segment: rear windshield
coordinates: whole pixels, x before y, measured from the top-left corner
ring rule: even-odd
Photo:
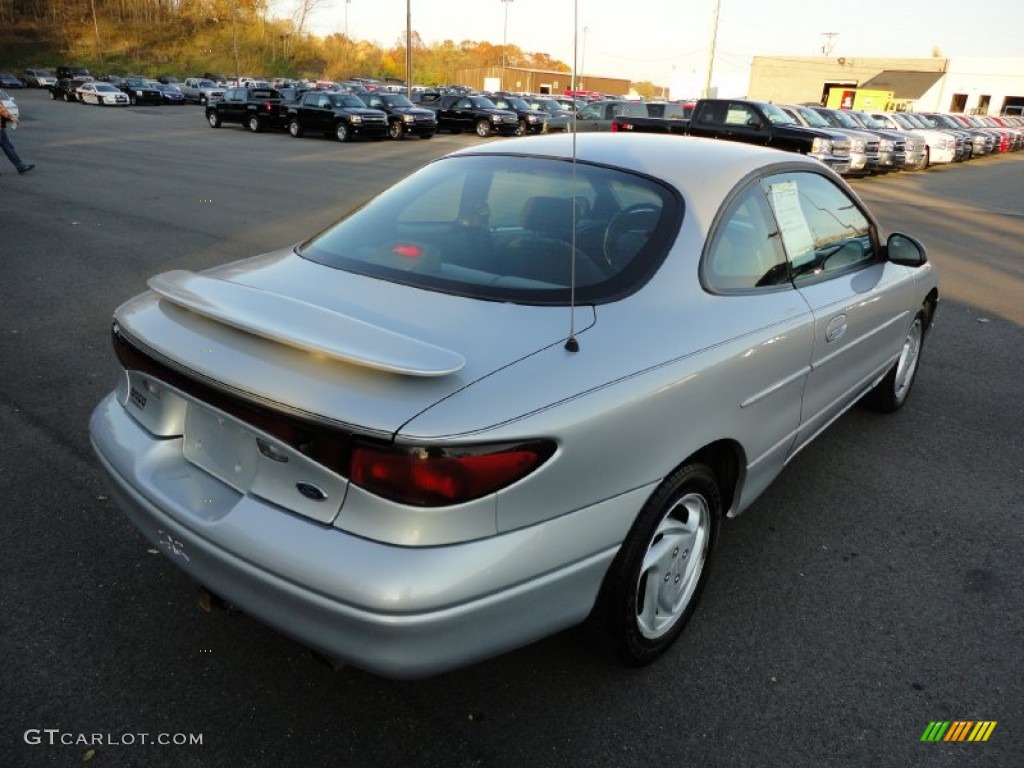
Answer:
[[[320,264],[404,284],[483,299],[545,304],[567,304],[574,283],[576,301],[599,302],[616,299],[639,288],[660,265],[682,221],[682,203],[673,191],[650,178],[607,167],[578,163],[555,159],[496,154],[445,158],[430,164],[299,247],[298,254]]]

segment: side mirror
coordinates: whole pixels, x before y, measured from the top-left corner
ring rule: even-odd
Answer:
[[[920,267],[927,262],[926,250],[921,242],[911,236],[899,233],[894,233],[889,236],[886,246],[887,258],[891,263],[911,267]]]

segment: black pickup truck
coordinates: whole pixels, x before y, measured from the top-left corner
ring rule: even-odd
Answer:
[[[850,140],[821,130],[803,127],[779,107],[769,103],[737,99],[703,99],[697,101],[688,120],[619,115],[612,122],[612,132],[653,132],[712,138],[762,145],[814,157],[842,175],[850,171]]]
[[[207,121],[212,128],[219,128],[224,123],[232,123],[242,125],[257,134],[267,128],[282,128],[285,124],[286,118],[281,108],[283,101],[280,92],[273,88],[259,87],[239,87],[228,89],[218,101],[208,102],[205,110]]]
[[[307,91],[295,102],[287,106],[286,116],[288,131],[295,138],[301,137],[308,131],[334,136],[338,141],[345,142],[356,136],[365,136],[382,139],[388,135],[388,123],[387,114],[381,110],[368,108],[360,98],[352,94],[320,91]]]

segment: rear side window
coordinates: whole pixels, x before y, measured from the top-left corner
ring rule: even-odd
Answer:
[[[608,301],[636,290],[660,265],[680,226],[683,213],[678,195],[655,180],[616,169],[582,163],[572,164],[563,160],[494,154],[446,158],[430,164],[299,248],[301,256],[331,267],[429,289],[485,299],[561,305],[569,301],[571,286],[575,286],[577,301]]]
[[[779,241],[778,232],[760,186],[755,184],[746,189],[731,205],[723,217],[710,243],[704,260],[703,277],[705,284],[713,290],[726,293],[747,291],[789,283],[789,274],[786,256]]]

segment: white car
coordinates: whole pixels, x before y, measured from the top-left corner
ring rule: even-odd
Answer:
[[[919,137],[925,144],[925,150],[922,168],[927,168],[930,164],[941,163],[952,163],[956,156],[956,142],[954,137],[943,131],[918,126],[905,115],[900,113],[870,112],[871,116],[884,123],[887,129],[901,132]]]
[[[92,81],[81,84],[76,91],[80,103],[104,106],[129,106],[129,96],[108,82],[97,81]]]
[[[0,101],[4,106],[16,119],[20,119],[20,113],[18,105],[12,97],[4,90],[0,90]]]

